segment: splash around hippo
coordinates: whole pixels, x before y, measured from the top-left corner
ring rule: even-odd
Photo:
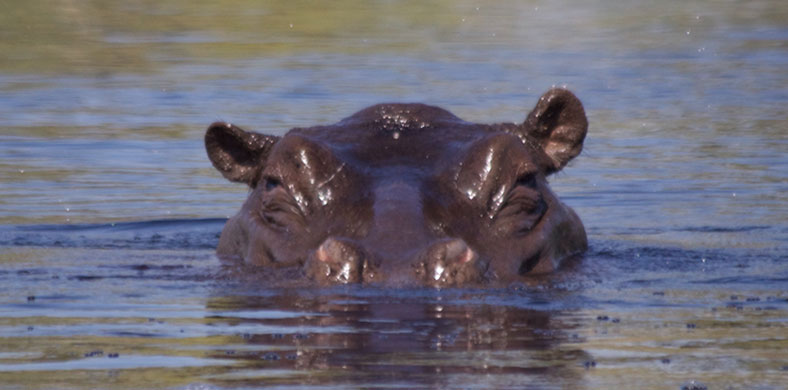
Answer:
[[[301,267],[302,275],[323,284],[360,283],[448,286],[518,281],[522,276],[547,273],[580,256],[587,248],[586,232],[578,216],[549,189],[546,177],[558,171],[581,152],[588,125],[582,103],[568,90],[556,88],[545,93],[523,123],[476,124],[463,121],[442,108],[418,104],[383,104],[371,106],[335,124],[293,129],[281,137],[249,132],[229,123],[217,122],[208,127],[204,140],[209,158],[226,179],[247,184],[252,191],[238,214],[229,219],[221,234],[216,254],[224,261],[264,267]]]

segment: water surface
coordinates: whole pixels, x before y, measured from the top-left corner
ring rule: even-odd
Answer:
[[[713,389],[783,389],[788,380],[788,267],[785,262],[788,244],[788,5],[778,1],[722,2],[566,2],[562,1],[438,2],[395,1],[289,2],[75,2],[11,1],[0,16],[0,282],[0,378],[4,388],[129,388],[208,389],[283,388],[677,389],[693,380]],[[202,147],[203,130],[213,120],[227,120],[255,130],[281,135],[291,127],[335,122],[368,105],[386,101],[417,101],[443,106],[465,120],[483,122],[522,121],[541,93],[554,85],[569,87],[584,101],[591,125],[583,154],[550,180],[554,190],[580,214],[589,233],[591,250],[580,268],[500,289],[395,290],[352,286],[317,290],[304,283],[283,287],[280,276],[221,267],[212,252],[225,219],[237,210],[247,189],[225,182],[210,165]]]

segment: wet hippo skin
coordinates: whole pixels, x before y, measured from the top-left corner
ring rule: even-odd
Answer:
[[[229,219],[220,237],[217,254],[224,261],[266,267],[303,267],[302,275],[323,284],[344,283],[378,283],[388,285],[422,285],[443,286],[507,282],[552,271],[582,254],[587,249],[587,238],[580,218],[549,189],[546,177],[558,171],[581,152],[588,124],[581,102],[568,90],[555,88],[544,94],[523,123],[478,124],[465,122],[442,108],[418,104],[382,104],[369,107],[333,125],[292,129],[282,137],[251,133],[229,123],[218,122],[209,126],[205,138],[206,150],[214,166],[229,180],[247,184],[252,191],[238,214]]]

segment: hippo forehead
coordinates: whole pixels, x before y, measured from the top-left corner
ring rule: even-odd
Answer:
[[[435,165],[446,157],[454,155],[465,146],[494,130],[490,126],[477,124],[464,121],[448,111],[441,108],[422,104],[378,104],[364,109],[333,125],[294,129],[289,133],[308,137],[328,147],[341,158],[349,163],[362,166],[366,169],[397,167],[399,169],[411,167],[413,171],[424,171]]]
[[[371,128],[391,132],[411,131],[450,124],[466,123],[448,111],[438,107],[421,104],[379,104],[368,107],[341,121],[338,125],[357,126],[363,128]]]

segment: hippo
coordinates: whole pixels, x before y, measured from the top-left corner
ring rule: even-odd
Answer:
[[[587,249],[587,237],[581,219],[550,190],[546,177],[561,170],[581,152],[588,125],[582,102],[568,89],[554,88],[542,95],[523,123],[476,124],[464,121],[443,108],[421,104],[375,104],[334,124],[290,129],[283,137],[256,133],[225,122],[211,123],[205,134],[206,151],[214,167],[228,180],[248,185],[250,192],[240,211],[226,222],[218,241],[217,256],[225,263],[273,268],[296,267],[299,275],[322,285],[355,283],[389,285],[458,286],[512,283],[534,276],[545,275],[579,259]]]

